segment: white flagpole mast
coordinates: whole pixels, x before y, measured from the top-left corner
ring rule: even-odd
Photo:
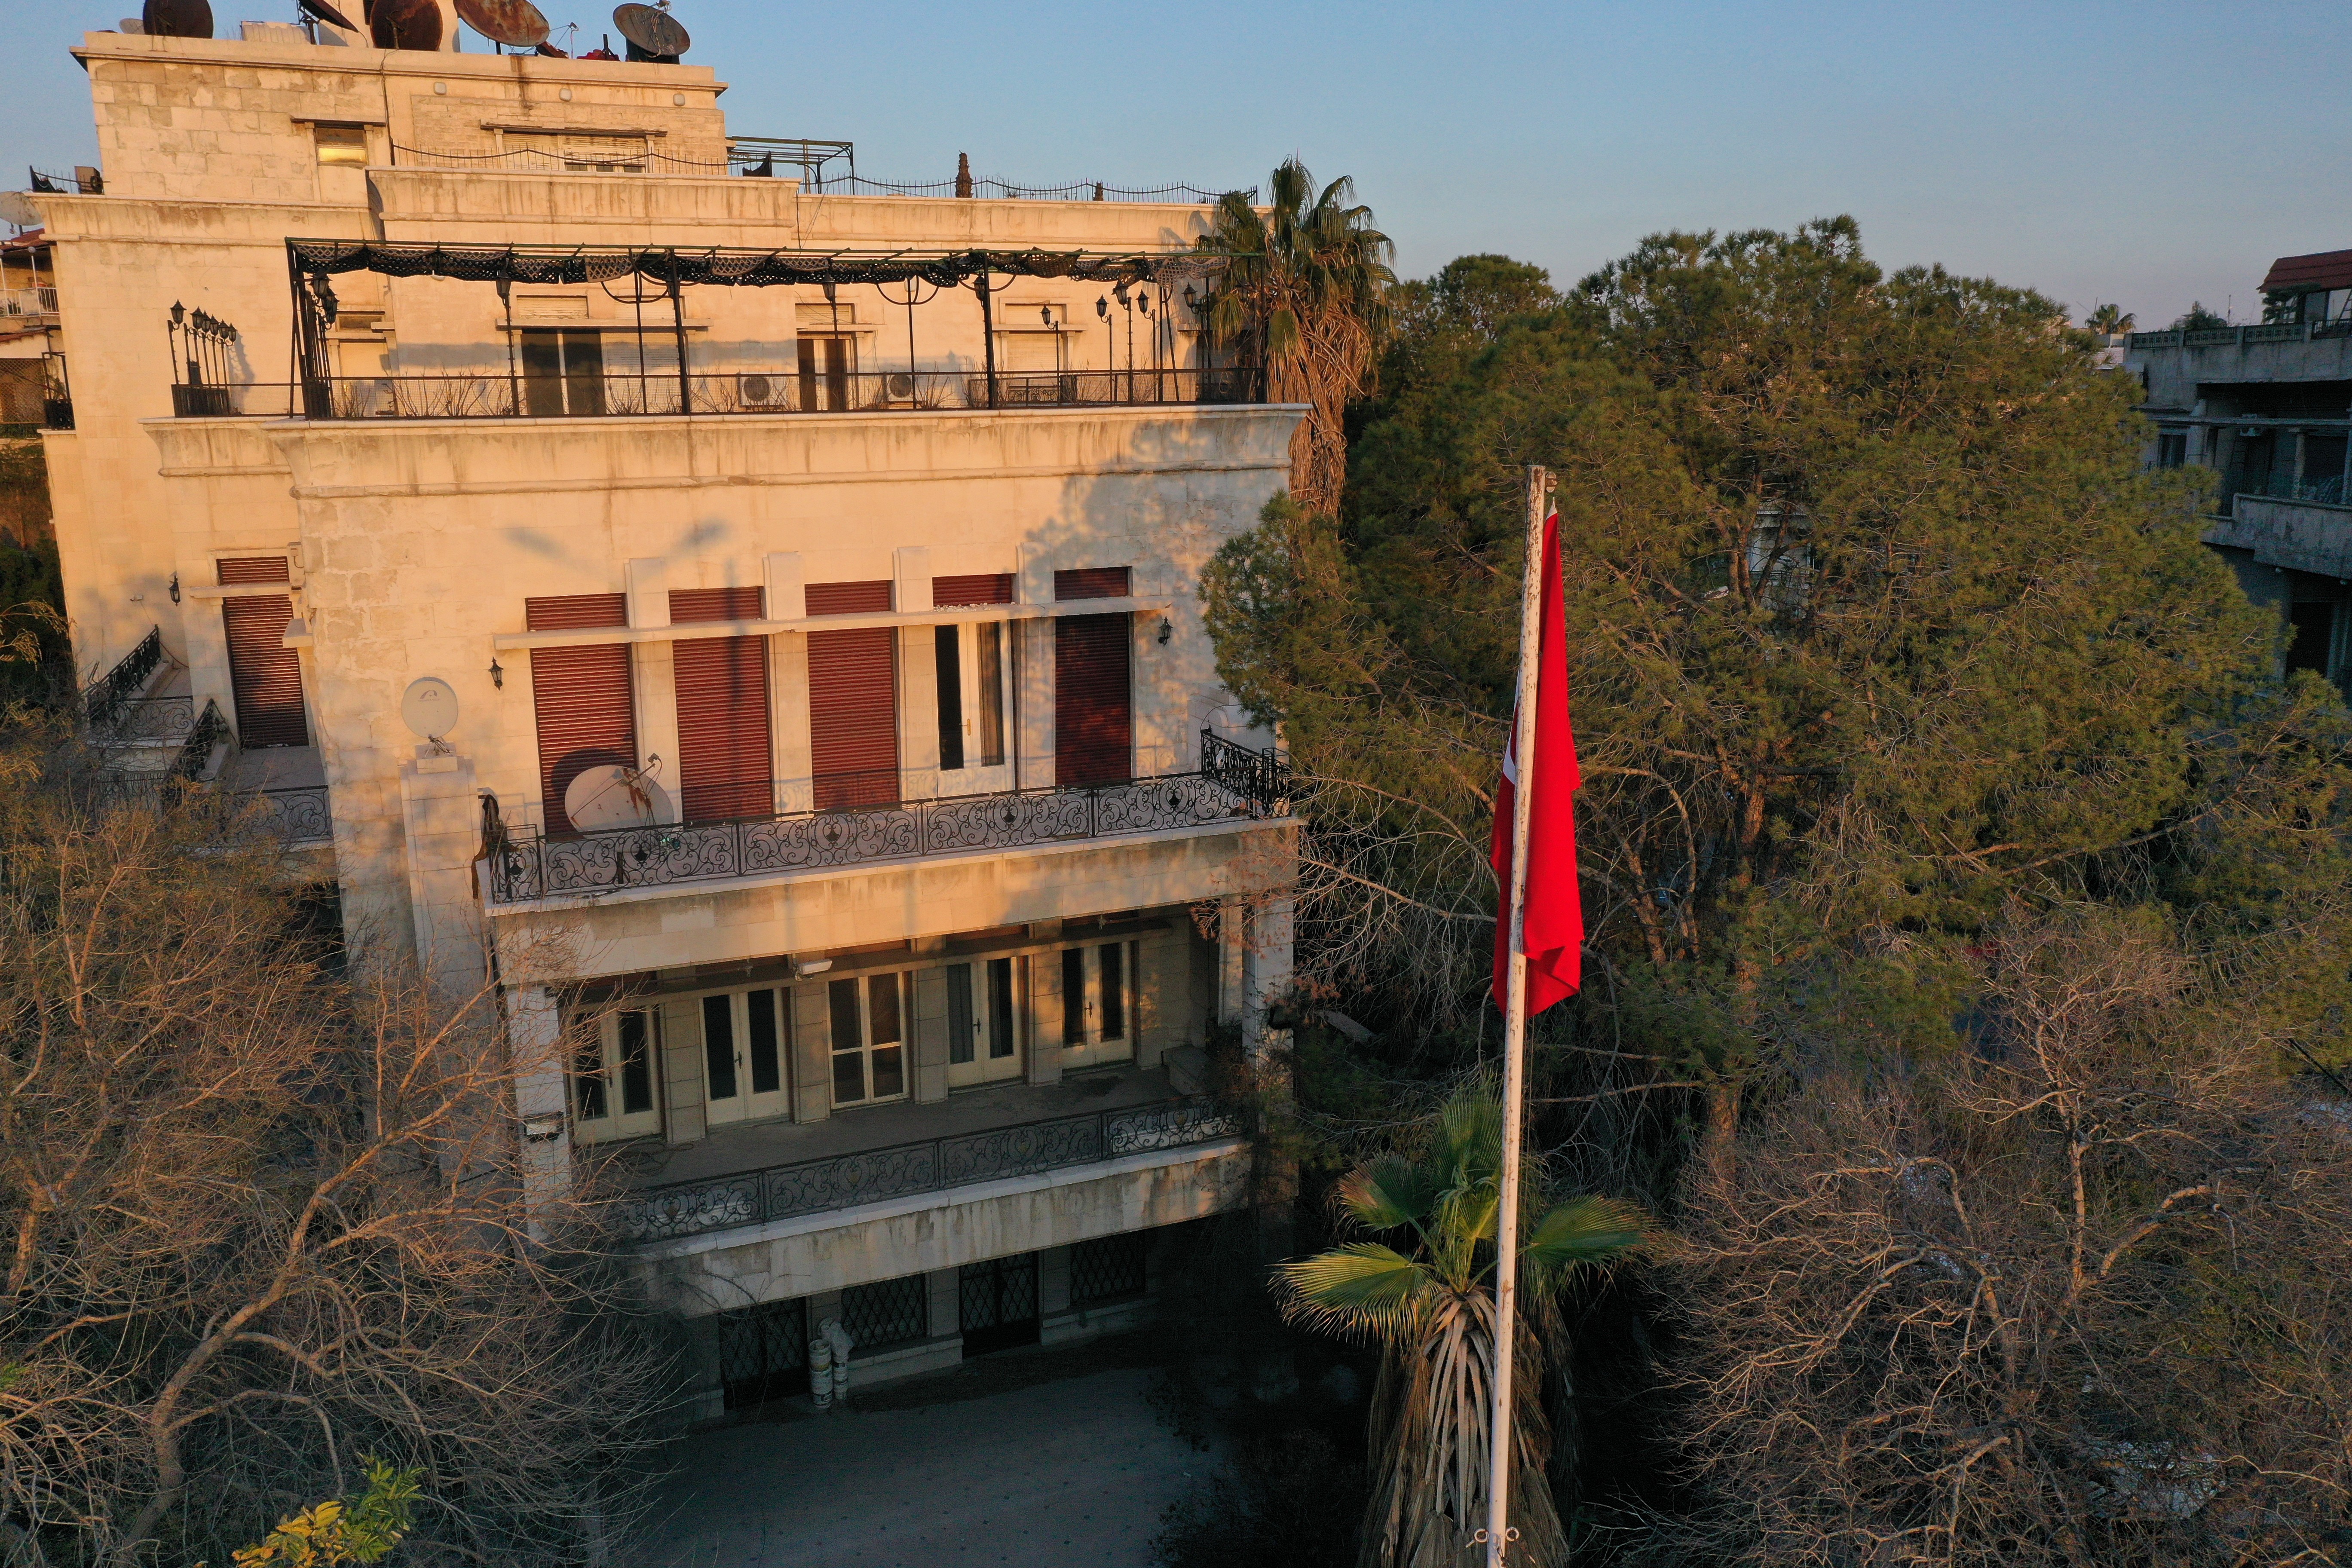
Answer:
[[[1508,1503],[1514,1451],[1513,1391],[1521,1131],[1525,1084],[1523,1061],[1526,1018],[1525,909],[1535,763],[1545,521],[1552,482],[1546,468],[1529,466],[1527,485],[1527,531],[1519,646],[1517,700],[1511,750],[1516,770],[1511,868],[1507,918],[1509,922],[1504,1043],[1503,1118],[1496,1288],[1494,1395],[1490,1436],[1490,1491],[1486,1535],[1486,1568],[1505,1568],[1508,1541]]]

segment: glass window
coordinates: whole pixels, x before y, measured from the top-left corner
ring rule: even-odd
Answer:
[[[1123,943],[1103,945],[1098,951],[1101,999],[1101,1037],[1106,1040],[1123,1038],[1127,1031],[1126,988]]]
[[[777,993],[761,989],[749,994],[748,1004],[751,1087],[754,1094],[775,1093],[782,1088]]]
[[[1065,949],[1061,954],[1062,1005],[1062,1042],[1066,1047],[1083,1046],[1086,1041],[1086,967],[1084,948]]]
[[[827,989],[833,1062],[833,1098],[836,1106],[898,1098],[905,1093],[902,1002],[903,973],[894,973],[830,981]]]
[[[364,166],[368,161],[366,129],[361,126],[317,125],[313,132],[317,161],[321,165]]]
[[[584,1142],[634,1137],[659,1131],[660,1121],[656,1104],[650,1016],[640,1010],[606,1016],[583,1026],[572,1063],[571,1091],[576,1134]]]

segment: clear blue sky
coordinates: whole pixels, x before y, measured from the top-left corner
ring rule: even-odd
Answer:
[[[2077,310],[2111,299],[2159,325],[2197,299],[2250,320],[2261,275],[2273,256],[2352,247],[2352,11],[2338,4],[1621,5],[1206,3],[1147,8],[1080,4],[814,5],[772,0],[675,0],[697,43],[688,59],[718,68],[737,132],[854,139],[861,174],[903,181],[948,178],[963,150],[979,174],[1030,182],[1246,184],[1294,152],[1321,178],[1348,173],[1398,245],[1400,270],[1423,276],[1458,253],[1497,250],[1548,266],[1563,283],[1666,227],[1786,226],[1815,216],[1853,213],[1873,255],[1889,266],[1929,260],[2042,289]],[[95,155],[84,77],[65,51],[85,27],[110,26],[133,0],[7,0],[0,186],[20,185],[25,163],[68,167]],[[245,16],[289,20],[293,0],[212,0],[221,33]],[[608,29],[604,0],[539,0],[554,22]]]

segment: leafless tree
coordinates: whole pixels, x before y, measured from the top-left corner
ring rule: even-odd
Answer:
[[[593,1183],[568,1199],[526,1194],[509,1088],[514,1065],[488,997],[430,998],[388,965],[348,966],[297,918],[275,841],[196,800],[162,811],[93,805],[48,777],[53,754],[24,748],[0,760],[0,1016],[8,1020],[0,1097],[0,1559],[9,1568],[217,1563],[305,1501],[354,1489],[366,1454],[425,1471],[416,1529],[403,1550],[419,1562],[594,1563],[636,1507],[665,1366],[650,1317],[632,1314],[622,1272],[598,1251]]]
[[[2352,1486],[2352,1149],[2345,1107],[2283,1083],[2256,1010],[2227,994],[2165,934],[2114,915],[2013,920],[1988,955],[1988,996],[1965,1060],[1804,1065],[1809,1081],[1717,1163],[1695,1169],[1685,1202],[1683,1318],[1695,1360],[1684,1387],[1700,1506],[1694,1520],[1664,1523],[1648,1547],[1673,1561],[1783,1564],[2045,1563],[2281,1564],[2339,1561]]]

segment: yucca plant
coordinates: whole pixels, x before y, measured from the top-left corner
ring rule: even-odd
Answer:
[[[1380,1344],[1384,1357],[1370,1415],[1370,1495],[1359,1560],[1367,1568],[1462,1568],[1482,1558],[1475,1538],[1486,1521],[1495,1340],[1495,1293],[1502,1116],[1492,1083],[1475,1079],[1456,1090],[1423,1131],[1415,1150],[1381,1156],[1350,1173],[1336,1194],[1346,1223],[1385,1238],[1355,1240],[1278,1268],[1286,1317],[1308,1327]],[[1564,1534],[1547,1481],[1550,1434],[1540,1405],[1545,1340],[1556,1337],[1558,1288],[1577,1268],[1601,1264],[1643,1243],[1649,1223],[1635,1207],[1600,1196],[1580,1196],[1546,1207],[1544,1186],[1532,1166],[1522,1173],[1523,1213],[1538,1216],[1522,1226],[1514,1372],[1515,1447],[1509,1515],[1517,1535],[1507,1556],[1513,1568],[1556,1568],[1567,1559]]]

